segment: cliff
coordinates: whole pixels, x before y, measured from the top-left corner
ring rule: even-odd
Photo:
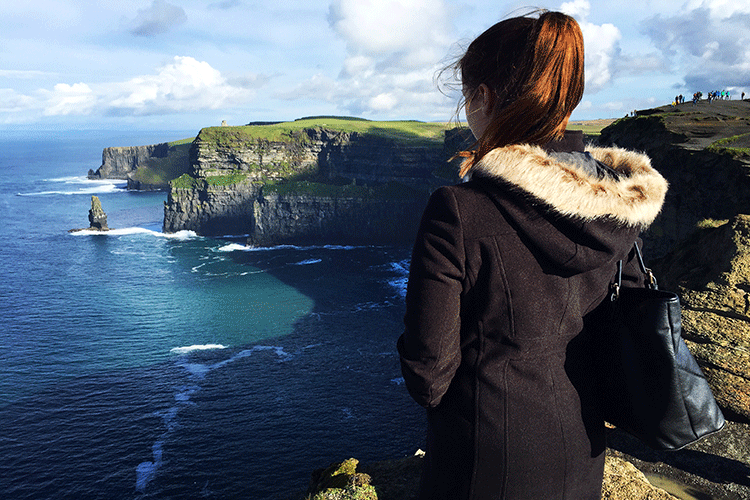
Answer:
[[[189,160],[188,153],[192,139],[188,139],[180,141],[141,146],[104,148],[102,155],[102,165],[95,171],[89,170],[88,175],[89,179],[123,179],[128,181],[128,190],[165,190],[169,188],[169,181],[181,175],[189,170]]]
[[[247,235],[249,245],[269,245],[287,243],[365,244],[411,242],[429,193],[437,186],[449,182],[450,177],[447,159],[453,154],[446,146],[444,125],[410,122],[372,122],[364,120],[318,118],[278,124],[237,127],[214,127],[201,130],[190,148],[190,172],[172,181],[164,213],[164,232],[173,232],[188,229],[203,235]],[[457,141],[451,136],[450,145]]]
[[[653,258],[662,256],[693,232],[698,222],[704,219],[728,219],[739,213],[750,214],[750,179],[748,175],[750,164],[750,101],[715,101],[711,104],[702,100],[696,107],[691,103],[639,111],[637,116],[622,119],[603,129],[598,142],[604,145],[615,144],[625,148],[643,151],[651,157],[653,165],[663,174],[670,184],[663,210],[649,231],[643,234],[647,255]]]

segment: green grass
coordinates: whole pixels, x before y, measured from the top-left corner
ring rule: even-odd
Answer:
[[[274,142],[288,142],[293,139],[304,141],[304,136],[301,132],[306,129],[317,128],[353,133],[368,134],[406,144],[429,144],[442,143],[448,123],[430,123],[414,121],[373,121],[355,118],[339,117],[313,117],[270,125],[257,125],[226,127],[210,127],[202,129],[197,138],[202,142],[213,143],[219,145],[230,145],[241,143],[255,142],[264,140]]]
[[[248,174],[241,172],[235,171],[226,175],[214,175],[206,177],[205,180],[209,186],[228,186],[238,184],[244,182],[248,178]]]
[[[600,136],[601,132],[606,125],[597,125],[585,123],[570,123],[566,128],[566,130],[581,131],[586,135],[591,136]]]
[[[170,181],[170,185],[172,189],[191,189],[199,185],[201,181],[197,179],[186,173]]]
[[[715,153],[724,153],[724,152],[735,155],[746,155],[750,154],[750,148],[746,147],[742,148],[731,147],[729,145],[737,141],[750,135],[750,133],[746,133],[720,139],[714,142],[705,149]]]
[[[189,137],[191,138],[187,138],[179,140],[168,142],[169,147],[170,146],[177,146],[185,144],[190,144],[194,141],[195,137]]]
[[[214,175],[199,179],[197,179],[186,173],[172,180],[170,183],[171,189],[191,189],[195,187],[201,187],[205,185],[212,186],[230,186],[244,182],[248,179],[248,174],[243,172],[235,171],[226,175]]]

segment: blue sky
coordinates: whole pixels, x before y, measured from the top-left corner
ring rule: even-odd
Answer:
[[[412,119],[428,121],[449,120],[455,112],[456,95],[441,93],[434,81],[435,73],[485,28],[529,5],[524,2],[441,0],[134,0],[6,0],[0,6],[0,128],[197,130],[204,126],[293,119],[313,115],[347,115],[379,120]],[[572,119],[624,117],[629,111],[669,103],[676,94],[729,88],[737,99],[742,90],[750,94],[750,0],[673,1],[574,0],[535,6],[568,12],[582,24],[586,46],[586,93]]]

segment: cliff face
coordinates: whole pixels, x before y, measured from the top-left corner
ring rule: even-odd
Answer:
[[[173,181],[165,207],[164,232],[172,232],[188,229],[203,235],[247,235],[249,244],[268,245],[287,243],[383,243],[412,242],[428,193],[436,186],[448,182],[436,176],[435,171],[444,165],[448,156],[442,141],[389,138],[380,135],[315,128],[304,129],[275,140],[249,136],[246,129],[223,128],[202,130],[190,149],[191,173]]]
[[[602,131],[599,142],[606,145],[613,144],[630,149],[643,151],[651,157],[652,163],[669,182],[670,186],[662,212],[650,230],[643,235],[649,257],[654,258],[662,256],[693,232],[698,222],[704,219],[728,219],[739,213],[750,214],[750,155],[748,151],[750,132],[750,102],[736,101],[715,101],[711,104],[702,101],[697,107],[689,103],[674,107],[670,106],[642,112],[636,117],[619,120]]]
[[[96,172],[89,170],[88,177],[92,179],[126,179],[128,190],[168,190],[170,180],[188,171],[190,165],[188,155],[190,146],[189,142],[182,141],[177,143],[163,143],[152,145],[128,147],[111,147],[103,149],[102,158],[102,164]]]
[[[126,147],[112,147],[104,148],[102,155],[102,164],[96,171],[90,170],[88,174],[88,178],[103,179],[127,179],[129,174],[133,173],[141,166],[145,166],[150,158],[163,158],[167,156],[169,148],[168,143],[162,143],[153,145]]]

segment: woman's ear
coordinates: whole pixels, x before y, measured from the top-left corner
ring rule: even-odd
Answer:
[[[477,97],[481,100],[481,108],[484,116],[489,118],[492,114],[493,108],[494,110],[495,98],[494,94],[486,84],[482,83],[478,88],[476,93]]]

